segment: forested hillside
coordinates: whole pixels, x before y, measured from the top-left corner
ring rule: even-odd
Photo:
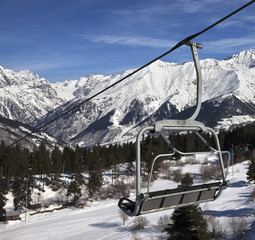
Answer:
[[[6,200],[5,196],[8,191],[12,191],[14,198],[14,205],[15,209],[20,209],[26,205],[30,205],[32,191],[36,186],[35,181],[39,179],[42,183],[39,190],[43,192],[45,185],[55,188],[63,187],[67,189],[69,195],[74,194],[73,202],[75,202],[79,199],[81,186],[85,183],[88,189],[89,197],[93,198],[100,190],[102,185],[102,173],[108,170],[114,171],[116,175],[123,174],[132,174],[134,169],[135,151],[135,144],[131,142],[129,143],[104,146],[97,145],[90,149],[77,146],[74,148],[67,146],[61,151],[57,146],[53,149],[47,149],[43,141],[37,150],[30,151],[19,145],[7,148],[3,141],[0,145],[0,171],[1,177],[0,200],[1,218],[4,213],[4,208]],[[251,164],[249,175],[250,181],[255,180],[254,173],[255,155],[254,157],[255,141],[255,125],[246,125],[248,126],[237,127],[229,131],[220,131],[219,136],[221,144],[223,150],[234,151],[234,163],[243,161],[245,159],[251,159],[253,164]],[[153,158],[160,153],[167,153],[169,148],[160,136],[149,135],[142,141],[143,163],[144,161],[143,172],[146,175],[150,169]],[[176,147],[182,151],[206,151],[205,145],[192,133],[182,134],[173,134],[168,137]],[[71,180],[68,186],[64,185],[60,178],[63,173],[71,175]],[[204,136],[208,142],[212,141],[211,137],[208,135]],[[89,176],[84,183],[84,172]],[[119,164],[125,165],[125,169],[119,169]],[[154,168],[157,171],[159,164]],[[172,157],[178,159],[178,156]]]

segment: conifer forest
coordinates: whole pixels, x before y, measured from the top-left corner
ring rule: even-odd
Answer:
[[[38,148],[36,148],[32,151],[23,148],[19,145],[8,147],[1,141],[0,148],[0,218],[4,215],[4,207],[7,200],[5,196],[7,192],[11,191],[14,198],[13,203],[16,210],[32,206],[31,195],[33,188],[40,188],[39,191],[44,191],[45,184],[54,188],[65,187],[67,190],[67,196],[73,196],[71,203],[75,204],[81,195],[81,187],[85,184],[88,190],[88,194],[90,198],[95,197],[102,187],[102,174],[110,170],[117,175],[124,175],[133,174],[136,149],[135,143],[131,142],[120,144],[116,144],[105,146],[96,145],[91,149],[86,148],[66,146],[62,149],[56,146],[52,149],[47,149],[43,141]],[[232,152],[234,157],[234,163],[241,162],[246,159],[251,159],[251,163],[247,175],[247,179],[252,182],[255,181],[255,125],[250,125],[236,127],[229,131],[219,130],[219,138],[222,149]],[[160,136],[149,135],[142,140],[142,157],[144,175],[148,175],[154,155],[168,152],[169,148]],[[169,136],[169,140],[179,149],[183,151],[206,151],[206,147],[204,143],[192,133],[173,133]],[[60,179],[62,174],[68,174],[71,180],[69,186],[64,186]],[[35,179],[40,179],[43,184],[39,186],[35,185]],[[212,140],[209,134],[203,137],[210,143]],[[118,166],[121,164],[125,166],[126,170],[120,170]],[[160,164],[155,165],[154,171],[157,172]],[[125,195],[126,187],[124,190],[120,191],[120,195]],[[84,178],[84,172],[88,177]],[[179,156],[174,156],[177,160]]]

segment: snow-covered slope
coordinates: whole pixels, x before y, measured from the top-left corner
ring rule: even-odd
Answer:
[[[166,215],[171,216],[173,210],[170,210],[144,215],[150,223],[144,230],[135,231],[133,222],[134,218],[129,218],[123,226],[117,205],[119,200],[115,200],[107,200],[94,202],[83,209],[66,209],[49,213],[38,214],[27,217],[27,222],[24,221],[25,215],[21,215],[23,221],[11,221],[7,224],[0,224],[0,229],[1,239],[5,240],[9,239],[22,240],[24,239],[29,240],[48,240],[55,239],[68,240],[72,239],[79,240],[89,239],[104,240],[114,240],[118,239],[127,240],[138,238],[139,239],[167,239],[168,235],[161,232],[158,226],[158,221],[160,217]],[[230,185],[216,201],[200,204],[205,215],[210,214],[215,217],[215,221],[219,224],[218,229],[221,228],[225,236],[221,238],[226,240],[235,239],[229,224],[231,218],[244,217],[248,230],[244,235],[242,239],[254,239],[254,214],[255,202],[248,201],[254,189],[254,185],[247,183],[246,174],[248,167],[248,161],[244,162],[236,165],[231,168],[229,174]],[[158,189],[168,189],[177,185],[169,180],[160,179],[153,183],[153,188]],[[183,167],[183,173],[193,171],[198,172],[201,166],[199,163],[195,165],[187,165]],[[57,194],[53,194],[47,191],[40,197],[49,198],[57,198]]]
[[[63,82],[57,82],[52,84],[52,86],[56,91],[61,98],[67,100],[71,100],[74,98],[79,98],[87,96],[91,92],[98,89],[101,85],[101,84],[106,85],[107,85],[108,80],[112,78],[112,76],[96,75],[87,75],[89,76],[82,77],[78,80],[67,80]]]

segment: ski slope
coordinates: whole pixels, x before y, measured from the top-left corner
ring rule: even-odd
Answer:
[[[167,234],[160,231],[157,223],[160,216],[172,214],[173,210],[166,211],[144,215],[149,221],[149,225],[145,229],[134,232],[133,223],[134,218],[129,218],[124,226],[122,224],[122,218],[120,217],[119,210],[117,206],[118,200],[105,200],[103,201],[96,201],[90,204],[90,206],[83,209],[70,208],[50,213],[37,214],[32,216],[27,216],[27,222],[25,222],[25,214],[21,215],[23,221],[10,221],[6,224],[0,224],[0,240],[54,240],[82,240],[87,239],[104,240],[117,240],[115,239],[128,240],[136,238],[140,239],[167,239]],[[255,186],[248,183],[246,177],[249,161],[241,163],[229,168],[229,175],[230,185],[216,201],[200,204],[204,211],[212,213],[221,223],[224,227],[227,235],[225,239],[231,239],[232,233],[228,226],[228,220],[232,217],[244,216],[250,228],[246,234],[244,239],[254,239],[255,233],[254,223],[255,219],[254,215],[255,203],[247,201]],[[167,188],[174,183],[167,180],[156,180],[153,185],[153,189]],[[185,165],[183,172],[191,170],[194,171],[200,167],[199,163],[194,165]]]

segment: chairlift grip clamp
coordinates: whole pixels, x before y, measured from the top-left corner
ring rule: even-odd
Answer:
[[[202,49],[203,48],[203,44],[199,43],[195,43],[190,41],[186,41],[188,42],[185,42],[185,45],[189,46],[193,46],[199,49]]]

